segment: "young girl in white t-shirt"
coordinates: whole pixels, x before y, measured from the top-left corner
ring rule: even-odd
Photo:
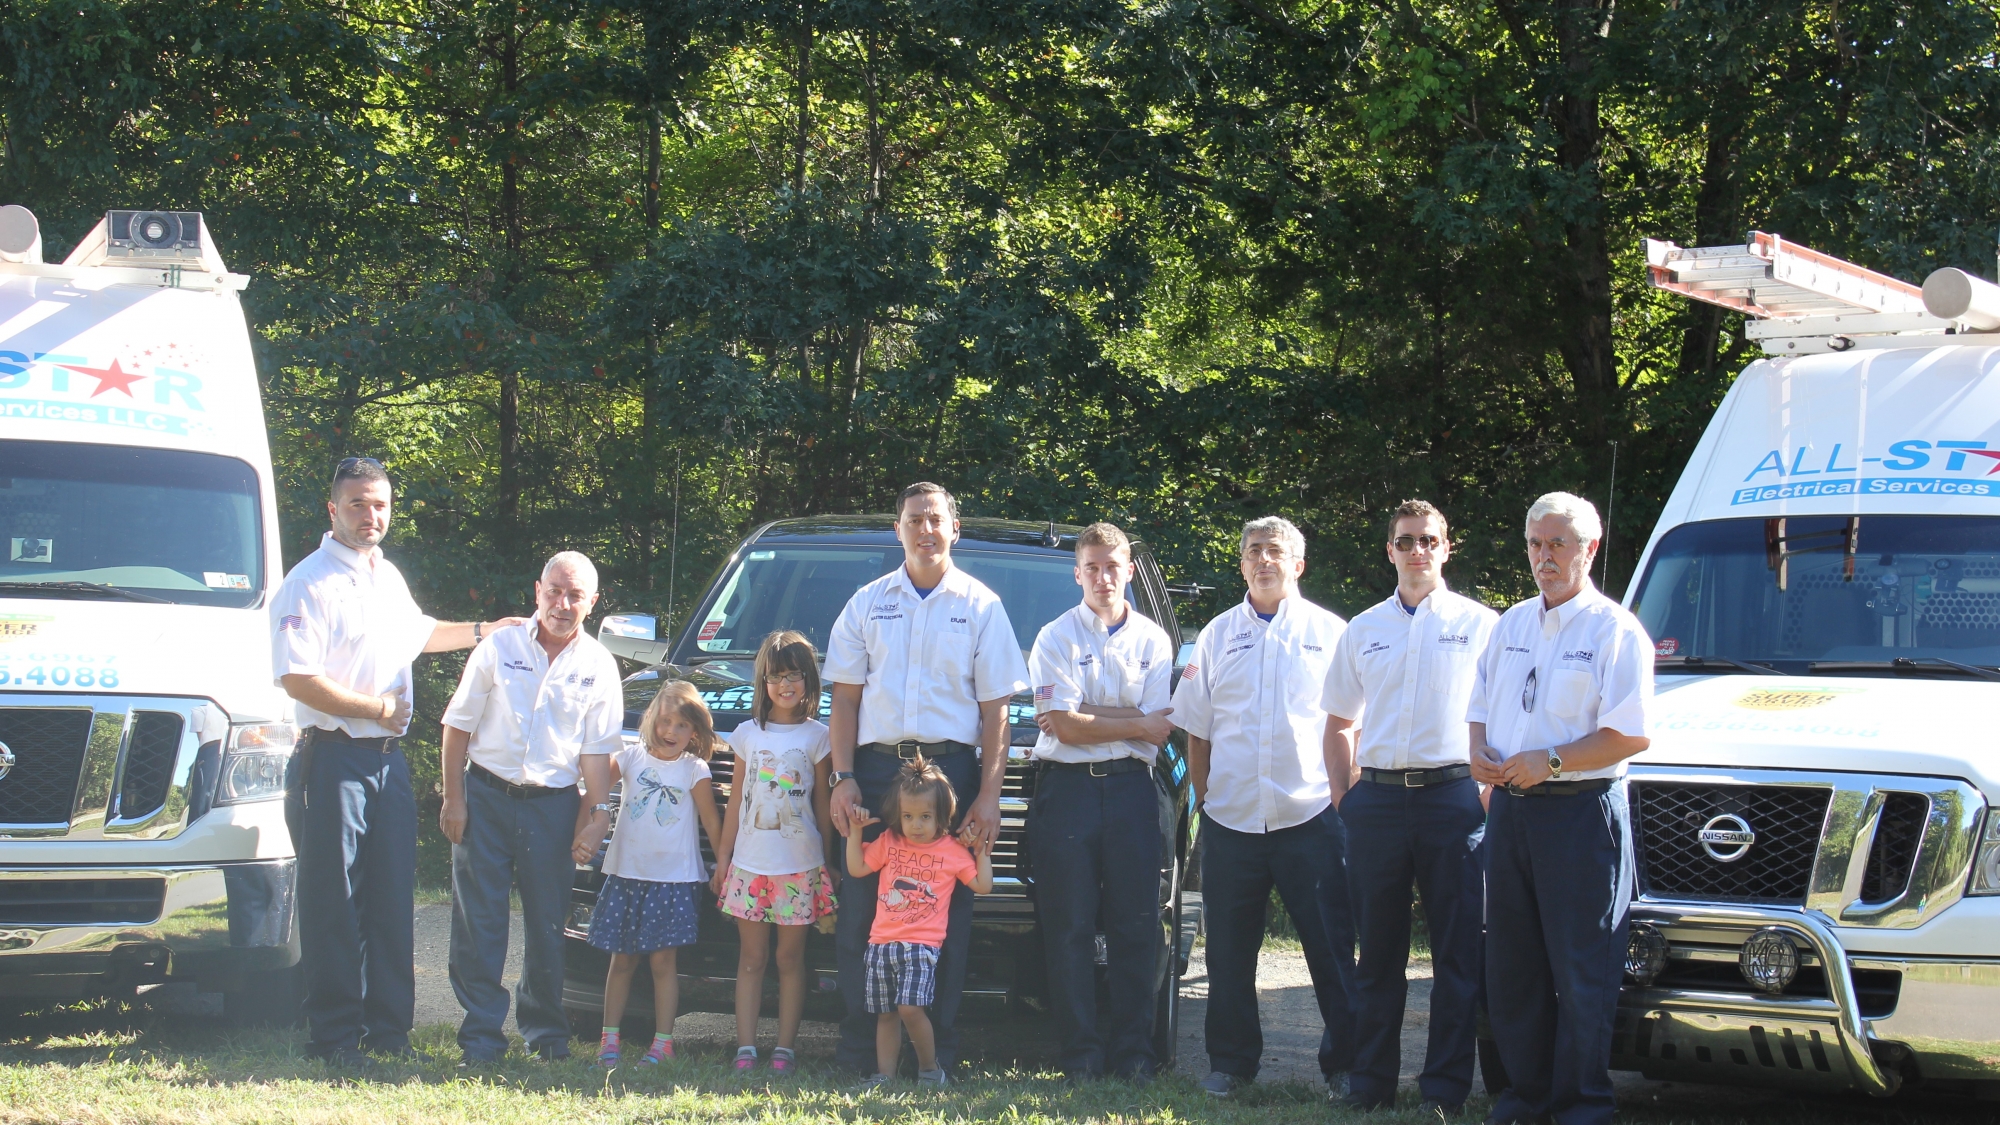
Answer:
[[[760,1012],[764,974],[775,930],[779,986],[778,1036],[769,1067],[780,1074],[794,1069],[794,1045],[807,990],[804,954],[808,927],[831,919],[835,899],[825,866],[824,829],[829,817],[830,729],[816,718],[821,696],[816,653],[803,634],[782,630],[765,637],[756,658],[752,716],[727,737],[736,756],[725,823],[716,851],[715,887],[720,911],[737,919],[740,947],[736,982],[737,1070],[756,1067],[755,1027]]]
[[[655,1065],[673,1056],[672,1030],[677,1008],[677,948],[697,941],[697,893],[710,879],[699,850],[696,821],[714,844],[721,834],[708,763],[716,742],[711,715],[692,685],[679,680],[664,684],[648,706],[640,722],[641,744],[628,743],[612,757],[612,780],[624,780],[618,818],[602,867],[606,877],[597,899],[588,937],[589,944],[612,954],[605,987],[600,1065],[617,1066],[621,1056],[620,1025],[633,976],[642,958],[649,960],[654,989],[656,1035],[639,1065]],[[604,840],[587,825],[579,831],[573,850],[578,863],[587,863]]]

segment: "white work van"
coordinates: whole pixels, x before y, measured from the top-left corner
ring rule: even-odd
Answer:
[[[43,264],[36,220],[20,207],[0,208],[0,1005],[117,994],[178,981],[223,994],[238,1017],[288,1019],[295,1006],[294,854],[283,814],[285,775],[294,739],[289,702],[273,684],[267,596],[282,577],[272,468],[248,330],[236,295],[247,279],[227,272],[196,213],[111,211],[61,265]]]
[[[1889,1094],[1914,1085],[1990,1097],[2000,1092],[2000,750],[1993,733],[2000,710],[2000,342],[1977,313],[1918,288],[1758,234],[1745,246],[1690,249],[1650,244],[1655,285],[1749,313],[1749,333],[1769,354],[1737,377],[1668,500],[1631,585],[1627,602],[1656,642],[1657,706],[1652,744],[1629,771],[1638,889],[1612,1065],[1663,1078]]]

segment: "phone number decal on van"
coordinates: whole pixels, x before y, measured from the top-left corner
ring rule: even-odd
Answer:
[[[118,689],[121,683],[120,671],[109,658],[100,661],[97,657],[61,654],[45,657],[39,654],[9,654],[0,657],[0,689],[39,688],[87,688]]]
[[[1734,491],[1730,503],[1736,505],[1792,499],[1863,494],[1919,494],[1988,497],[1999,495],[1993,482],[1936,477],[1922,478],[1877,478],[1806,482],[1739,488]]]

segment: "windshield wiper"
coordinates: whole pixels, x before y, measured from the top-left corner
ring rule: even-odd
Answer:
[[[159,604],[175,604],[169,599],[161,598],[109,585],[82,581],[27,582],[12,581],[0,581],[0,593],[15,593],[63,595],[85,595]]]
[[[684,662],[684,666],[691,667],[713,662],[732,661],[738,661],[755,658],[756,652],[731,651],[716,653],[705,653],[692,656]]]
[[[1720,671],[1731,670],[1761,675],[1783,675],[1779,671],[1770,667],[1721,656],[1690,656],[1681,657],[1667,656],[1656,656],[1656,670],[1683,670],[1691,672]]]
[[[1938,657],[1898,657],[1888,661],[1816,661],[1807,663],[1807,670],[1812,673],[1829,673],[1875,671],[1909,672],[1931,670],[1956,672],[1991,681],[2000,681],[2000,670],[1983,666],[1972,665]]]

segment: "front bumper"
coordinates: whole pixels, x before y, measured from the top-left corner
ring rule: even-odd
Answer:
[[[1772,925],[1788,930],[1808,952],[1805,961],[1819,970],[1797,994],[1773,996],[1745,989],[1626,986],[1621,993],[1612,1042],[1612,1067],[1658,1079],[1784,1087],[1817,1092],[1861,1091],[1878,1096],[1893,1095],[1907,1077],[1943,1082],[2000,1080],[2000,960],[1893,957],[1848,954],[1831,928],[1810,912],[1767,907],[1635,904],[1632,919],[1659,927],[1680,957],[1726,952],[1741,945],[1752,932]],[[1860,973],[1877,982],[1895,976],[1886,1009],[1879,987],[1865,999],[1855,980]]]
[[[152,867],[0,866],[0,996],[70,998],[98,995],[136,985],[193,979],[211,991],[240,987],[245,973],[286,967],[298,961],[295,909],[296,860],[281,859],[234,863]]]

